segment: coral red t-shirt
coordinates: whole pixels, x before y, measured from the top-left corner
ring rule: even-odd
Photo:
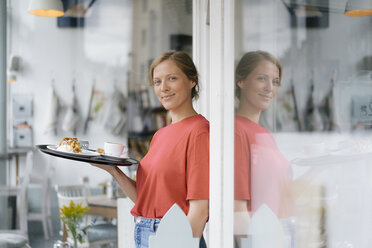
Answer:
[[[175,202],[179,205],[187,216],[189,209],[189,199],[209,199],[209,122],[201,115],[196,115],[184,119],[176,123],[167,126],[157,131],[152,139],[148,153],[141,161],[137,171],[137,199],[134,207],[131,212],[133,216],[141,216],[147,218],[162,218]]]
[[[283,196],[283,190],[287,190],[285,187],[291,179],[292,172],[289,163],[279,150],[273,137],[270,132],[258,124],[244,117],[236,115],[235,118],[235,168],[234,172],[235,180],[235,200],[251,200],[249,208],[254,213],[262,204],[266,204],[278,217],[281,205],[287,200]]]

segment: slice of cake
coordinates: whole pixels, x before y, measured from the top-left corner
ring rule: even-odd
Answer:
[[[70,138],[64,137],[66,138],[62,138],[57,148],[58,151],[69,152],[78,153],[82,153],[81,148],[80,142],[79,142],[77,138]]]

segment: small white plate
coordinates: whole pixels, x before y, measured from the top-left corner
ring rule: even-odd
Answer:
[[[129,158],[126,154],[122,154],[122,155],[118,157],[118,156],[109,155],[105,154],[99,154],[103,157],[108,159],[112,159],[119,160],[117,159],[121,160],[119,159],[125,159]]]
[[[101,155],[97,152],[95,152],[88,150],[82,149],[82,153],[76,153],[70,152],[58,151],[57,148],[59,146],[52,145],[48,145],[47,148],[54,151],[62,154],[66,154],[71,155],[83,157],[91,157],[98,156]]]

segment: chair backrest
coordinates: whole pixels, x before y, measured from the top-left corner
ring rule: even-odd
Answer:
[[[87,191],[84,185],[72,185],[60,186],[56,185],[55,188],[57,193],[59,205],[59,209],[65,205],[69,205],[71,200],[75,203],[77,204],[82,203],[82,207],[87,206],[87,202],[86,198],[87,194]]]

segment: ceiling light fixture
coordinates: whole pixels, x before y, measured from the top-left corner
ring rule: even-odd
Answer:
[[[45,17],[59,17],[64,15],[64,11],[62,1],[60,0],[31,0],[30,3],[28,13],[32,14],[33,15]]]
[[[347,16],[356,17],[368,16],[372,16],[372,0],[348,0],[346,4],[345,10],[344,14]]]

